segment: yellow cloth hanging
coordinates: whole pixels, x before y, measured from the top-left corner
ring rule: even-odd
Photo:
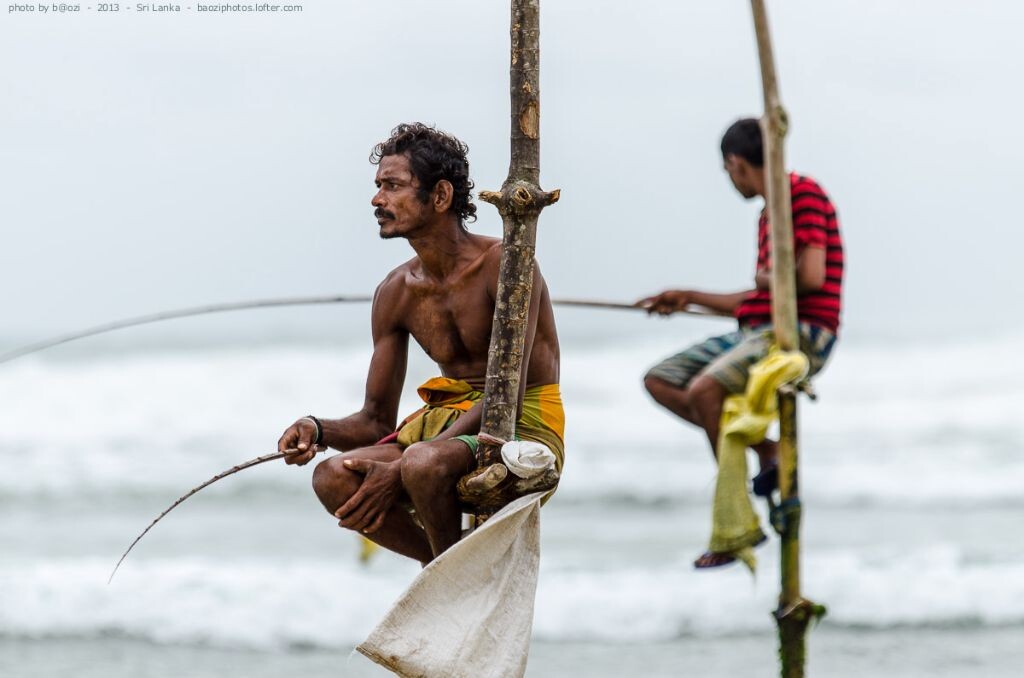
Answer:
[[[718,461],[719,467],[713,507],[711,538],[708,551],[729,554],[745,563],[753,573],[756,565],[753,547],[765,538],[747,490],[747,471],[746,448],[764,440],[769,427],[777,418],[777,390],[785,384],[799,381],[807,374],[809,365],[806,356],[798,351],[784,352],[773,346],[766,357],[751,367],[745,393],[728,397],[724,402],[718,442]]]

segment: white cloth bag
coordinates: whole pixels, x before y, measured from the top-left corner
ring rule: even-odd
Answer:
[[[479,528],[435,559],[421,572],[383,620],[357,650],[372,660],[405,678],[512,678],[524,676],[530,642],[539,563],[539,524],[540,502],[546,493],[538,492],[520,498],[504,507]]]

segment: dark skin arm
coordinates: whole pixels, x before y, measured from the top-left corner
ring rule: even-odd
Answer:
[[[668,315],[685,310],[688,305],[695,304],[707,307],[724,313],[733,314],[741,302],[751,294],[752,290],[724,294],[704,292],[695,290],[668,290],[659,294],[637,301],[634,306],[645,309],[651,314]]]
[[[696,304],[731,314],[735,313],[736,309],[754,290],[723,294],[681,289],[683,290],[668,290],[656,295],[639,300],[634,306],[646,309],[650,314],[669,315],[682,311],[690,304]],[[818,247],[807,246],[798,254],[796,263],[797,293],[802,294],[820,290],[825,281],[825,249]],[[770,290],[772,273],[770,267],[756,270],[755,281],[756,290]]]
[[[409,335],[399,320],[401,309],[397,286],[391,277],[379,286],[374,299],[371,321],[374,347],[367,379],[363,408],[358,412],[342,419],[322,420],[323,431],[322,444],[344,451],[372,445],[395,429],[400,398],[406,373]],[[347,459],[343,462],[347,468],[365,477],[358,490],[335,514],[343,526],[371,533],[379,528],[402,490],[400,458],[390,461],[363,459]],[[300,419],[287,430],[279,442],[279,450],[294,448],[305,451],[285,457],[285,463],[304,465],[314,457],[315,426],[307,419]]]
[[[399,402],[406,372],[409,335],[395,319],[394,288],[389,279],[382,283],[375,295],[371,320],[374,346],[362,409],[348,417],[322,420],[323,432],[321,444],[342,451],[370,445],[392,432],[396,426]],[[316,455],[313,446],[316,433],[316,426],[308,419],[300,418],[285,431],[279,441],[278,449],[282,452],[288,449],[297,449],[301,452],[284,457],[287,464],[304,465]]]
[[[826,261],[826,251],[823,247],[806,246],[797,254],[796,263],[796,272],[797,294],[804,294],[820,290],[825,283]],[[755,275],[755,283],[758,290],[770,290],[772,272],[770,268],[758,269]]]

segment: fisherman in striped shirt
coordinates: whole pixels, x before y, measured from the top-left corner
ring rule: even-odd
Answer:
[[[687,289],[668,290],[636,302],[650,313],[667,315],[684,310],[691,303],[735,315],[739,330],[710,338],[660,362],[645,375],[645,387],[655,401],[678,416],[704,430],[715,453],[724,397],[745,391],[749,368],[766,355],[773,340],[771,332],[771,245],[767,209],[763,209],[758,225],[758,254],[753,289],[732,293],[713,293]],[[843,266],[843,247],[835,208],[819,184],[807,176],[790,173],[800,347],[809,359],[811,376],[821,370],[835,345],[840,319]],[[721,143],[724,167],[737,191],[745,198],[767,197],[761,128],[757,119],[741,119],[727,129]],[[777,486],[777,443],[768,439],[754,448],[760,460],[760,472],[754,479],[754,493],[768,496]],[[697,568],[713,567],[733,561],[709,551],[694,562]]]

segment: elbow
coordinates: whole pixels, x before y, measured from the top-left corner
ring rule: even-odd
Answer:
[[[390,436],[395,432],[395,426],[391,426],[381,423],[376,429],[374,435],[377,441],[381,441]]]
[[[813,293],[821,290],[824,285],[825,280],[825,276],[823,275],[802,275],[798,277],[798,291],[801,293]]]
[[[392,434],[395,430],[395,420],[391,419],[381,412],[373,411],[364,408],[361,413],[364,420],[366,429],[370,436],[374,436],[374,440],[380,440]]]
[[[395,432],[397,427],[397,419],[377,418],[374,421],[374,434],[378,440],[385,438]]]

